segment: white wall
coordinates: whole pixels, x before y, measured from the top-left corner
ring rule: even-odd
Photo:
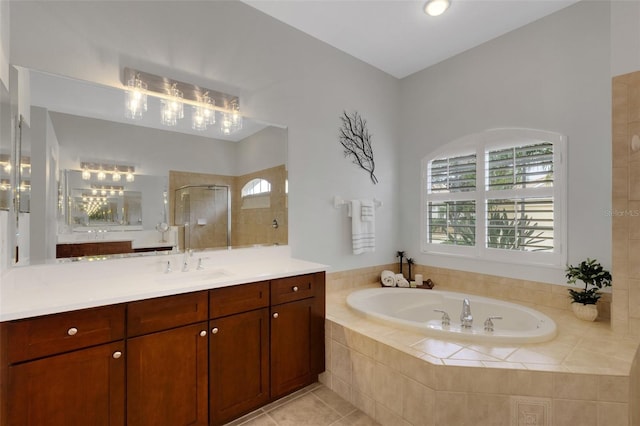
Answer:
[[[611,0],[611,75],[616,76],[640,70],[640,2],[627,0]]]
[[[235,176],[239,176],[253,172],[281,165],[283,164],[282,160],[287,158],[287,130],[279,127],[271,126],[253,135],[248,137],[237,143],[236,169]]]
[[[30,263],[42,263],[49,259],[55,259],[57,198],[57,176],[58,142],[46,109],[35,107],[31,110],[32,121],[30,126],[25,132],[24,142],[30,146],[31,168],[31,181],[29,225],[29,233],[20,233],[25,239],[28,234],[30,240],[29,251],[22,250],[23,255],[28,254]]]
[[[402,186],[400,205],[401,238],[407,250],[419,263],[548,282],[565,283],[563,268],[534,268],[432,255],[420,255],[420,159],[444,144],[465,135],[499,127],[519,127],[540,129],[562,133],[568,137],[568,261],[572,264],[588,257],[597,258],[606,266],[611,267],[611,223],[605,212],[611,207],[611,181],[610,18],[608,2],[586,1],[575,5],[406,78],[401,81],[401,123],[402,145],[400,175]]]
[[[397,232],[398,193],[397,164],[398,146],[397,127],[399,84],[396,79],[267,16],[238,1],[182,2],[177,1],[139,2],[82,1],[54,2],[11,2],[11,62],[18,65],[119,87],[122,68],[126,66],[209,87],[230,90],[237,88],[245,114],[269,122],[288,125],[288,140],[290,245],[294,256],[330,265],[335,271],[392,262],[398,245]],[[368,122],[372,136],[379,184],[373,186],[368,175],[344,157],[338,141],[339,117],[343,110],[357,110]],[[378,244],[376,252],[353,257],[350,250],[350,225],[345,209],[335,210],[331,204],[334,195],[350,198],[379,198],[386,205],[377,211],[376,227]],[[224,88],[214,82],[225,82]]]
[[[9,1],[0,1],[0,84],[3,84],[7,89],[9,86],[9,62],[10,36]]]

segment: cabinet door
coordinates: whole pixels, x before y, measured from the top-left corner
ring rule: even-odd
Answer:
[[[8,414],[8,426],[67,426],[72,425],[117,426],[124,425],[124,404],[125,362],[123,354],[124,342],[112,343],[18,364],[9,367]]]
[[[271,317],[271,398],[276,398],[309,384],[317,379],[319,365],[324,362],[324,345],[321,341],[324,337],[324,327],[322,317],[317,315],[316,298],[310,298],[274,306],[273,305]]]
[[[210,389],[211,425],[220,425],[243,414],[261,406],[269,400],[269,312],[268,308],[256,310],[210,320]]]
[[[159,332],[129,339],[127,343],[127,426],[145,425],[162,426],[208,425],[207,394],[207,323],[203,322],[166,331]]]

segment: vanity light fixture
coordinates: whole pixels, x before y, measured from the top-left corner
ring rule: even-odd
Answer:
[[[133,86],[138,88],[140,93],[160,99],[162,105],[161,110],[161,123],[170,126],[175,126],[178,120],[184,117],[184,104],[193,106],[191,121],[193,130],[205,130],[216,122],[216,114],[220,114],[220,129],[226,135],[242,129],[242,118],[240,114],[240,103],[238,97],[211,89],[204,88],[199,86],[128,68],[124,68],[123,79],[127,93],[127,106],[131,103],[129,99],[129,93],[134,93],[129,84],[130,80],[142,82]],[[131,116],[131,112],[126,112],[127,117]],[[135,111],[141,111],[140,107]]]
[[[173,83],[168,92],[169,97],[165,99],[161,99],[161,123],[168,126],[175,126],[178,119],[182,119],[184,116],[184,106],[182,102],[183,96],[183,92],[177,88],[177,83]]]
[[[450,4],[450,0],[428,0],[425,5],[424,8],[425,13],[431,16],[438,16],[442,14],[449,8]]]
[[[215,124],[215,110],[213,107],[213,102],[208,92],[205,92],[200,99],[201,105],[197,105],[193,106],[192,119],[192,127],[194,130],[198,130],[202,131],[206,130],[208,126]]]
[[[13,165],[11,157],[9,154],[0,154],[0,167],[2,167],[2,171],[6,173],[10,173],[13,169]],[[24,155],[19,162],[19,166],[21,174],[29,174],[31,171],[30,157]]]
[[[221,131],[222,129],[223,134],[228,135],[242,129],[242,117],[239,111],[239,104],[234,102],[230,106],[231,111],[226,113],[222,113]]]
[[[125,177],[125,180],[128,182],[134,182],[135,178],[132,170],[130,171],[128,171]]]
[[[134,175],[135,169],[133,166],[107,164],[88,162],[81,162],[80,167],[82,174],[82,180],[91,180],[93,174],[95,174],[96,179],[99,181],[105,181],[110,176],[112,181],[117,182],[121,180],[123,174],[125,174],[125,178],[127,182],[133,182],[135,179]]]
[[[82,179],[85,180],[90,180],[91,178],[91,173],[87,168],[83,168],[82,173]]]
[[[145,93],[148,87],[146,83],[140,79],[139,74],[133,74],[127,81],[127,87],[125,99],[125,114],[127,118],[138,120],[142,118],[143,113],[147,111],[147,94]]]

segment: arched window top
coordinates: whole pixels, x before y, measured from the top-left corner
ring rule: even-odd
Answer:
[[[241,196],[243,197],[255,195],[264,194],[271,192],[271,184],[267,180],[259,178],[255,178],[257,179],[253,179],[246,184],[244,186],[241,191]]]

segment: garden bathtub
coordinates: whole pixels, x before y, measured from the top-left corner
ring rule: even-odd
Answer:
[[[354,291],[347,298],[347,304],[356,311],[372,319],[422,332],[433,337],[510,344],[543,342],[553,339],[556,334],[556,324],[550,317],[533,309],[513,303],[490,298],[454,292],[435,290],[427,290],[411,288],[374,288]],[[460,317],[464,299],[469,300],[473,323],[469,329],[462,326]],[[493,319],[493,331],[485,331],[485,321],[490,317],[501,317],[501,319]],[[450,318],[450,325],[443,325],[443,314],[437,311],[447,312]]]

